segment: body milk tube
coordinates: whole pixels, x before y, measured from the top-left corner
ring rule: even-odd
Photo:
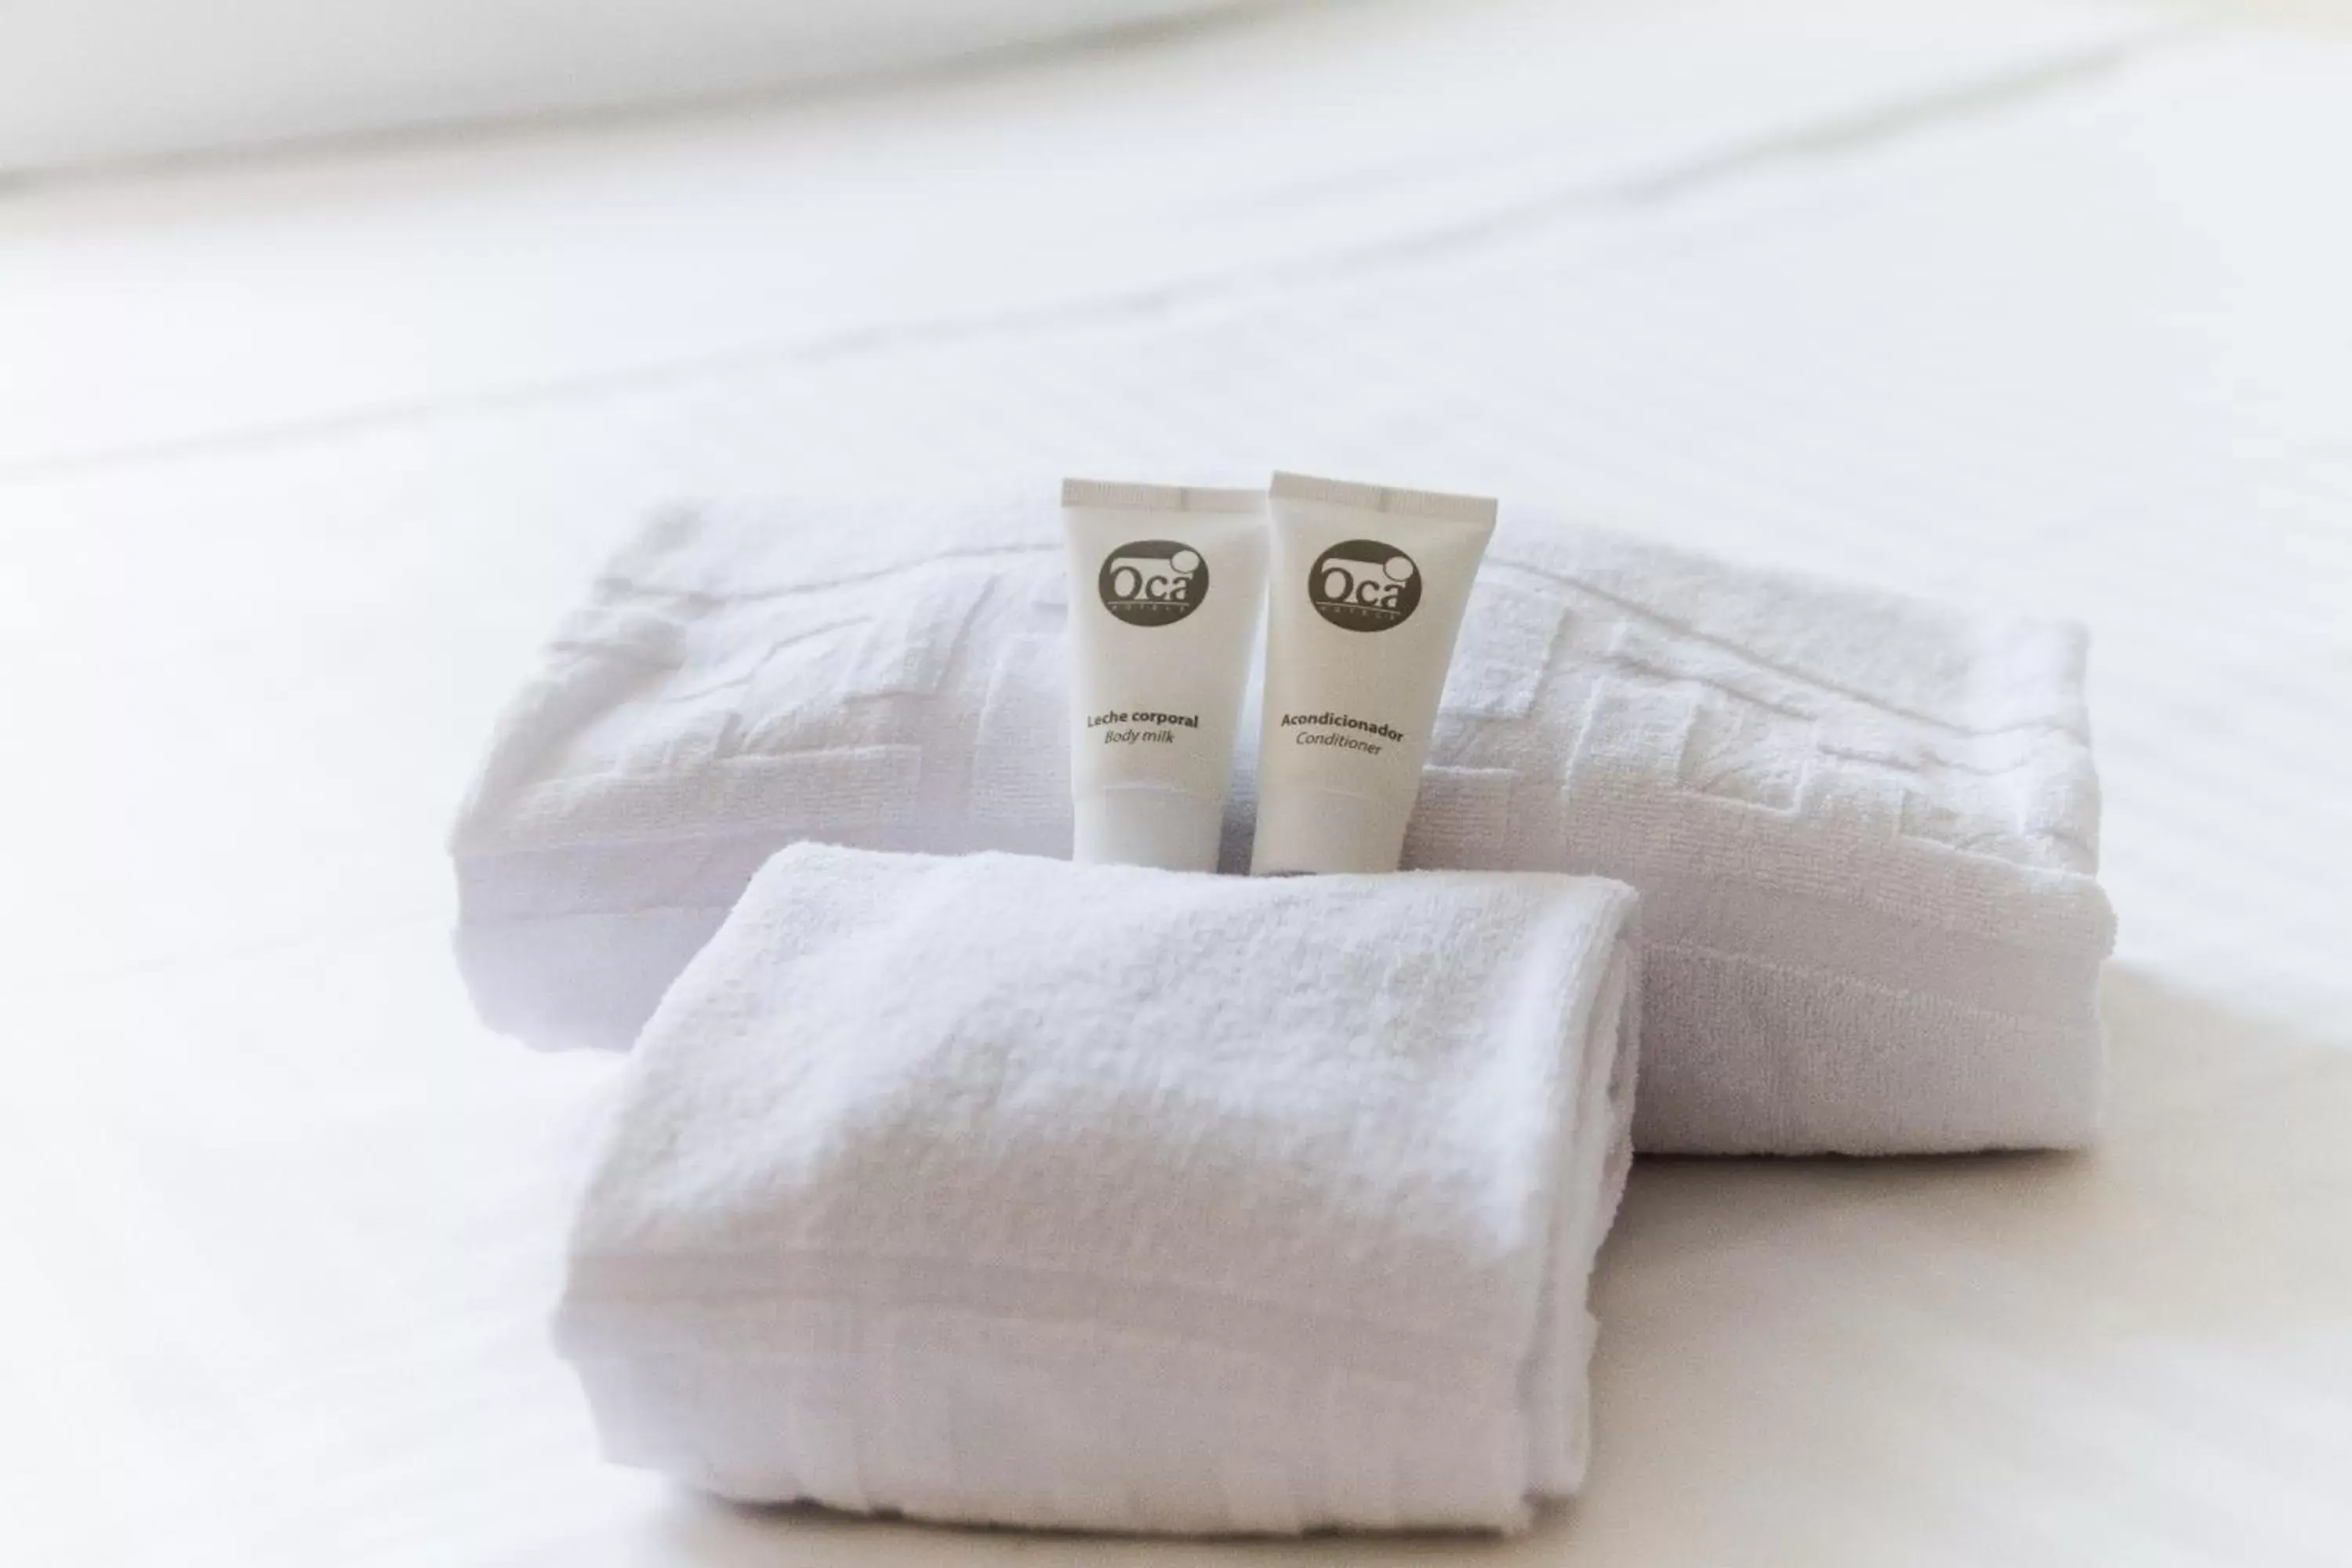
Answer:
[[[1273,568],[1254,874],[1382,872],[1397,870],[1441,695],[1469,592],[1496,518],[1496,501],[1279,474],[1272,480]]]
[[[1074,859],[1203,871],[1215,869],[1240,708],[1264,603],[1267,545],[1265,495],[1255,490],[1188,489],[1070,479],[1064,483],[1062,500],[1067,543],[1072,656]]]

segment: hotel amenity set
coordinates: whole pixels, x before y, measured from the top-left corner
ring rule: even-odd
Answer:
[[[729,1498],[1008,1524],[1211,1534],[1420,1526],[1514,1531],[1581,1483],[1588,1452],[1589,1283],[1633,1152],[1864,1154],[2080,1146],[2095,1130],[2102,1061],[2094,990],[2114,929],[2095,877],[2097,816],[2077,631],[1769,575],[1538,516],[1497,525],[1495,501],[1276,474],[1268,491],[1068,481],[1059,496],[785,502],[665,513],[622,552],[505,716],[456,831],[461,963],[485,1020],[533,1044],[632,1048],[575,1224],[555,1336],[581,1375],[608,1455]]]

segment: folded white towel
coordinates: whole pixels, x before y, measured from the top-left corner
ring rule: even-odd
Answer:
[[[1588,1279],[1628,1168],[1635,1031],[1627,888],[1598,879],[1475,872],[1254,880],[1006,856],[909,857],[802,844],[777,854],[666,997],[640,1042],[577,1220],[557,1335],[588,1390],[608,1454],[726,1496],[1003,1523],[1192,1532],[1287,1532],[1328,1526],[1520,1529],[1534,1500],[1574,1491],[1587,1456]]]
[[[2081,633],[1768,575],[1507,508],[1464,626],[1406,850],[1408,865],[1600,872],[1643,890],[1647,1072],[1636,1142],[1657,1152],[1907,1152],[2079,1145],[2096,1125],[2103,1053],[2094,996],[2113,921],[2095,878],[2098,804],[2082,695]],[[1065,855],[1069,840],[1062,574],[1054,494],[988,501],[791,502],[670,513],[622,552],[504,721],[456,833],[462,961],[485,1019],[535,1043],[625,1046],[767,854],[799,837],[941,853],[994,847]],[[1229,864],[1245,864],[1255,770],[1242,760],[1228,822]]]

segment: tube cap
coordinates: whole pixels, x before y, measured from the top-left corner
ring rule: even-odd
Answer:
[[[1169,789],[1139,786],[1110,788],[1076,799],[1073,859],[1083,863],[1139,865],[1174,870],[1213,871],[1217,866],[1223,826],[1223,804]]]
[[[1260,797],[1251,869],[1253,875],[1314,873],[1388,873],[1399,869],[1411,802],[1393,805],[1370,796],[1308,788],[1274,791]]]

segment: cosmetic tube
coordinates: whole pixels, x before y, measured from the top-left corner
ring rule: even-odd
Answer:
[[[1397,870],[1441,695],[1470,589],[1496,522],[1496,500],[1276,474],[1271,486],[1272,584],[1253,874],[1384,872]]]
[[[1264,492],[1069,480],[1062,488],[1069,578],[1075,859],[1208,871],[1216,868],[1237,724],[1265,600],[1267,531]]]

